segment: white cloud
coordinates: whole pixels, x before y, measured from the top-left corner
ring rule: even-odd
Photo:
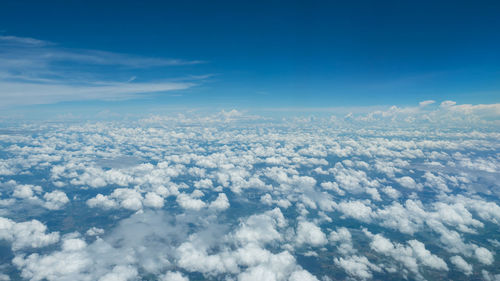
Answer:
[[[149,192],[145,195],[144,204],[145,206],[149,207],[158,208],[162,208],[164,205],[164,201],[163,197],[162,197],[157,194],[153,192]]]
[[[104,229],[95,227],[93,227],[87,230],[86,235],[93,236],[101,235],[105,233]]]
[[[346,217],[351,217],[362,221],[366,221],[366,222],[371,220],[372,212],[372,211],[371,207],[364,204],[363,202],[359,201],[351,201],[345,202],[346,201],[339,203],[337,209],[343,213]]]
[[[396,180],[400,185],[406,188],[413,189],[421,190],[422,189],[422,185],[421,184],[417,184],[414,179],[408,176],[403,176],[405,177],[397,178]]]
[[[235,236],[239,241],[246,242],[265,243],[277,240],[282,240],[283,238],[277,228],[281,228],[285,227],[287,223],[284,217],[279,208],[275,208],[262,214],[250,216],[246,221],[242,222],[240,229],[236,231]]]
[[[99,279],[99,281],[122,281],[133,280],[137,279],[138,274],[137,269],[131,266],[118,265],[114,267],[112,271],[108,273]]]
[[[43,189],[39,186],[31,185],[27,184],[29,185],[16,185],[13,194],[13,196],[18,198],[25,199],[30,199],[35,200],[38,198],[34,195],[37,193],[41,193]]]
[[[419,106],[424,107],[435,103],[435,101],[433,100],[427,100],[419,102]]]
[[[113,200],[108,198],[108,197],[101,194],[99,194],[92,198],[87,201],[87,205],[90,207],[98,207],[106,209],[110,209],[115,208],[119,205]]]
[[[441,274],[447,270],[473,274],[473,261],[475,270],[488,270],[487,276],[495,279],[496,243],[486,234],[491,227],[500,224],[500,208],[494,199],[499,192],[495,171],[498,134],[485,129],[480,131],[446,130],[411,127],[348,127],[320,123],[327,120],[306,118],[301,124],[283,120],[277,125],[263,121],[257,126],[239,123],[246,113],[226,111],[205,118],[193,111],[177,117],[153,118],[155,123],[129,122],[112,122],[35,125],[23,125],[13,133],[5,129],[0,130],[0,141],[6,153],[0,156],[5,168],[14,171],[16,175],[2,175],[0,213],[8,223],[0,231],[2,238],[14,248],[14,265],[24,279],[71,280],[97,280],[104,278],[186,278],[191,273],[208,279],[269,278],[276,280],[317,279],[309,273],[309,262],[300,267],[296,256],[306,256],[323,266],[329,264],[345,271],[351,280],[389,275],[395,278],[420,279],[424,273]],[[52,233],[45,229],[24,231],[28,238],[23,242],[13,229],[14,221],[24,215],[48,222]],[[75,206],[121,210],[117,213],[83,209],[83,214],[63,223],[58,220],[65,213],[52,211],[69,206],[71,196],[71,212]],[[370,254],[366,254],[358,228],[379,231],[379,235],[367,234]],[[66,233],[59,242],[59,233],[72,232],[71,222],[83,233]],[[328,261],[323,260],[325,248],[336,255]],[[421,112],[438,106],[414,109]],[[52,183],[60,189],[52,191]]]
[[[372,271],[382,271],[379,267],[371,263],[366,257],[362,256],[351,256],[347,258],[334,258],[334,263],[338,266],[344,269],[350,276],[363,280],[372,278]]]
[[[47,194],[46,192],[42,197],[46,200],[43,204],[44,207],[51,210],[58,210],[62,208],[63,206],[69,202],[67,195],[63,192],[59,190],[55,190]]]
[[[177,202],[182,208],[186,209],[195,210],[199,210],[205,207],[206,203],[199,199],[195,199],[188,195],[183,193],[182,193],[177,196]]]
[[[217,199],[210,203],[210,208],[213,208],[219,210],[224,210],[229,208],[230,206],[229,201],[225,193],[219,193]]]
[[[137,98],[146,94],[163,92],[177,90],[184,90],[195,85],[191,83],[159,82],[137,83],[125,83],[115,82],[102,85],[85,85],[43,84],[12,82],[4,82],[0,81],[1,88],[0,95],[3,101],[1,106],[44,104],[56,103],[65,101],[100,100],[110,101]]]
[[[123,76],[129,73],[120,67],[124,66],[130,69],[198,64],[202,61],[191,61],[176,59],[150,58],[95,50],[83,50],[63,48],[49,42],[31,38],[11,36],[0,36],[0,46],[4,50],[0,55],[0,95],[3,106],[34,104],[44,104],[65,101],[98,100],[114,100],[134,98],[147,93],[161,92],[186,89],[193,86],[195,82],[169,82],[165,81],[143,82],[135,82],[105,81],[104,77],[98,77],[96,67],[105,65],[115,68],[115,73],[123,72]],[[70,66],[63,68],[58,67],[61,62]],[[200,76],[200,78],[193,77],[188,80],[194,81],[207,76]],[[85,80],[78,77],[96,77],[92,79]],[[86,72],[82,69],[91,69]],[[83,65],[87,66],[87,68],[80,67]]]
[[[482,263],[488,265],[492,264],[494,262],[494,258],[492,253],[487,249],[483,247],[477,247],[474,252],[477,259]]]
[[[337,248],[340,253],[344,255],[345,255],[357,252],[356,251],[353,247],[352,238],[351,234],[348,229],[344,227],[339,227],[336,231],[332,231],[329,236],[328,238],[330,242],[337,245]]]
[[[447,100],[442,102],[441,102],[440,106],[444,108],[448,108],[453,106],[457,104],[456,103],[455,101]]]
[[[12,248],[14,251],[26,248],[37,248],[44,247],[59,241],[59,233],[57,232],[46,233],[47,227],[38,220],[34,220],[18,223],[6,218],[0,217],[0,239],[6,240],[12,243]]]
[[[420,276],[419,269],[419,264],[438,270],[443,270],[448,271],[448,266],[442,259],[431,253],[426,249],[424,244],[416,240],[412,240],[408,241],[408,247],[398,243],[394,244],[388,239],[379,234],[372,236],[372,242],[370,243],[370,247],[377,252],[390,256],[401,263],[411,271]]]
[[[164,275],[160,277],[160,281],[188,281],[190,280],[179,272],[175,272],[169,271]]]
[[[298,270],[300,271],[296,271],[291,274],[288,280],[291,281],[319,281],[317,278],[307,271],[305,270]]]
[[[450,261],[461,271],[466,275],[468,276],[472,274],[473,273],[473,269],[472,265],[471,265],[465,261],[462,257],[457,255],[450,258]]]
[[[326,245],[327,241],[326,236],[321,230],[318,226],[311,222],[305,221],[299,221],[297,228],[297,235],[296,240],[299,245],[303,245],[304,244],[317,247],[318,246]]]

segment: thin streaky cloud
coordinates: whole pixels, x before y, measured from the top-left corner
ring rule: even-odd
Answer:
[[[40,104],[47,104],[72,101],[99,100],[111,101],[137,98],[148,94],[179,90],[183,90],[195,86],[194,83],[153,82],[149,83],[113,83],[106,85],[95,86],[91,85],[76,85],[54,84],[22,83],[10,82],[0,82],[0,97],[2,97],[2,102],[0,106],[29,105]]]
[[[70,101],[95,100],[120,100],[140,97],[146,94],[187,89],[197,84],[211,75],[202,75],[183,77],[163,77],[159,80],[145,81],[136,82],[135,70],[152,68],[200,64],[201,60],[190,60],[147,57],[96,50],[63,48],[51,42],[31,38],[11,36],[0,36],[0,107],[34,104],[46,104]],[[100,71],[101,65],[111,68],[113,74],[110,76]],[[119,76],[133,77],[125,80]]]
[[[28,37],[24,37],[10,36],[0,35],[0,46],[5,45],[29,46],[41,46],[52,45],[53,43],[46,41]]]

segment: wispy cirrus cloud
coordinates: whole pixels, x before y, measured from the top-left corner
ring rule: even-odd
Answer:
[[[5,106],[18,105],[47,104],[68,101],[101,100],[109,101],[130,99],[135,98],[149,94],[177,90],[183,90],[192,87],[196,83],[184,82],[186,83],[166,82],[128,83],[129,82],[119,83],[112,83],[100,85],[76,85],[62,84],[40,83],[2,82],[0,82],[0,95],[2,98],[1,105]]]
[[[145,94],[186,89],[195,85],[204,79],[205,75],[180,79],[176,77],[166,77],[160,80],[137,82],[134,72],[169,67],[200,64],[205,62],[198,60],[187,60],[139,56],[96,50],[63,48],[54,43],[32,38],[12,36],[0,36],[0,106],[7,106],[55,103],[65,101],[94,100],[117,100],[135,98]],[[133,78],[121,79],[128,75]]]

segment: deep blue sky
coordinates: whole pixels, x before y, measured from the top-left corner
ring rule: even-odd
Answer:
[[[37,74],[35,67],[29,71],[34,76],[46,78],[49,72],[67,73],[66,82],[59,77],[58,83],[81,84],[81,76],[95,81],[121,81],[134,80],[130,83],[154,83],[158,81],[187,80],[193,84],[184,89],[126,101],[101,102],[106,105],[127,104],[258,107],[318,107],[384,105],[391,104],[404,105],[430,99],[438,101],[450,99],[462,103],[495,103],[500,101],[500,1],[218,1],[3,1],[0,9],[0,35],[23,38],[27,37],[50,42],[52,50],[77,53],[81,50],[96,50],[146,58],[175,59],[196,63],[177,65],[142,67],[67,61],[51,61],[45,67],[46,74]],[[4,71],[11,73],[25,73],[21,65]],[[80,102],[76,98],[71,105],[100,104],[95,102]],[[0,49],[5,54],[15,51],[11,45]]]

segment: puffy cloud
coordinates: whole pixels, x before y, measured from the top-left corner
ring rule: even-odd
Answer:
[[[177,202],[182,208],[186,209],[195,210],[199,210],[205,207],[206,203],[199,199],[192,198],[192,197],[186,194],[182,193],[177,196]]]
[[[143,202],[145,206],[155,208],[162,208],[164,205],[164,201],[163,197],[162,197],[157,194],[153,192],[148,192],[145,196],[144,200]]]
[[[81,276],[82,280],[90,279],[91,275],[86,278],[79,274],[91,265],[92,259],[84,252],[77,250],[80,248],[74,248],[68,245],[63,251],[55,253],[51,255],[42,256],[36,253],[32,254],[27,257],[20,256],[16,256],[12,262],[17,266],[22,268],[21,275],[24,278],[32,280],[63,280],[68,276]]]
[[[405,177],[397,178],[396,180],[400,185],[406,188],[413,189],[421,190],[422,189],[422,185],[421,184],[417,184],[414,179],[408,176],[403,176]]]
[[[333,244],[337,244],[338,251],[342,254],[345,255],[356,252],[356,251],[353,247],[352,241],[352,237],[350,232],[347,228],[343,227],[339,227],[341,228],[337,228],[337,231],[332,231],[328,237],[329,241],[333,243]]]
[[[370,247],[377,252],[390,256],[401,263],[407,268],[419,276],[419,264],[438,270],[443,270],[448,271],[448,266],[442,259],[431,253],[426,249],[424,244],[416,240],[412,240],[408,241],[408,246],[405,246],[398,243],[394,244],[388,239],[379,234],[377,234],[372,236],[372,242],[370,243]]]
[[[137,269],[131,266],[117,265],[112,270],[112,271],[103,276],[98,280],[101,281],[121,281],[134,280],[137,278],[138,274]]]
[[[59,233],[57,232],[46,233],[47,227],[37,220],[33,220],[24,222],[17,223],[7,218],[0,217],[0,239],[6,240],[12,243],[12,248],[14,251],[26,248],[37,248],[44,247],[59,241]]]
[[[317,278],[307,271],[305,270],[298,270],[300,271],[296,271],[291,274],[288,280],[291,281],[319,281]]]
[[[283,238],[277,228],[284,228],[287,224],[285,219],[279,208],[275,208],[262,214],[254,215],[248,218],[246,221],[242,222],[241,227],[236,231],[235,236],[239,241],[246,242],[265,243],[277,240],[282,240]]]
[[[487,249],[483,247],[479,247],[475,249],[474,253],[477,259],[482,263],[488,265],[492,264],[494,260],[493,254]]]
[[[372,211],[371,207],[367,206],[363,202],[359,201],[349,201],[347,202],[343,202],[339,203],[337,209],[341,211],[346,217],[350,217],[363,221],[371,221]]]
[[[69,198],[67,196],[64,192],[58,190],[54,190],[53,192],[43,194],[43,198],[46,200],[43,204],[44,207],[51,210],[56,210],[60,209],[66,204],[69,202]]]
[[[238,276],[238,280],[242,281],[259,280],[259,279],[266,280],[274,280],[278,281],[283,280],[288,280],[293,277],[295,279],[299,277],[303,276],[308,279],[303,280],[318,280],[309,274],[302,271],[296,264],[295,259],[289,252],[286,251],[276,254],[269,255],[268,260],[264,263],[249,268]]]
[[[188,281],[190,280],[179,272],[175,272],[169,271],[164,275],[160,277],[160,280],[163,281]]]
[[[243,114],[226,112],[207,117],[197,116],[196,112],[175,117],[159,117],[126,123],[113,122],[54,124],[40,126],[26,125],[13,134],[0,132],[0,141],[6,153],[0,156],[0,175],[2,167],[14,172],[1,175],[0,213],[11,225],[25,217],[46,221],[52,231],[64,233],[74,230],[86,232],[84,238],[74,233],[64,235],[60,244],[58,233],[45,230],[30,231],[28,242],[18,242],[13,263],[24,279],[77,280],[164,278],[185,280],[188,272],[209,279],[317,280],[308,271],[310,264],[297,265],[296,255],[307,255],[321,266],[329,265],[323,256],[309,247],[329,248],[337,255],[328,261],[341,269],[352,279],[368,279],[378,272],[398,278],[420,279],[424,273],[451,270],[471,275],[473,260],[486,270],[488,278],[495,278],[496,244],[487,231],[500,222],[500,208],[495,200],[500,191],[495,180],[500,161],[496,158],[498,133],[476,119],[464,119],[492,109],[460,107],[456,103],[443,107],[426,103],[410,109],[396,107],[370,116],[372,120],[359,120],[354,114],[348,127],[339,117],[333,127],[329,118],[306,118],[297,122],[285,118],[277,123],[260,120],[258,126],[239,121],[251,122]],[[447,128],[435,119],[456,118],[483,125],[467,129]],[[357,247],[366,243],[352,224],[385,234],[370,235],[370,256]],[[12,246],[20,239],[9,226],[0,231]],[[31,243],[44,235],[58,237],[50,242]],[[421,123],[426,118],[427,126],[398,126],[403,122]],[[51,213],[69,205],[71,196],[71,217],[63,212]],[[122,211],[74,210],[82,206],[86,208],[99,208]],[[428,237],[423,244],[414,238]],[[326,228],[334,222],[334,230]]]
[[[337,193],[342,196],[346,194],[345,193],[342,189],[341,190],[336,182],[323,182],[322,184],[321,182],[321,187],[322,187],[327,190],[332,190],[336,192]]]
[[[484,279],[484,280],[489,281],[496,281],[500,280],[500,274],[492,274],[488,272],[489,271],[483,269],[481,272]]]
[[[217,199],[212,202],[211,202],[209,207],[215,209],[220,210],[224,210],[229,208],[230,206],[229,201],[225,193],[219,193]]]
[[[87,205],[90,207],[98,207],[106,209],[110,209],[115,208],[119,205],[112,199],[109,199],[108,197],[101,194],[99,194],[92,198],[87,201]]]
[[[106,209],[111,209],[120,207],[126,209],[130,210],[135,211],[142,209],[143,203],[142,204],[143,198],[141,193],[134,189],[122,188],[117,188],[108,196],[103,195],[99,194],[92,198],[87,201],[87,205],[91,207],[98,207]],[[151,194],[147,204],[153,203],[158,205],[150,205],[148,206],[156,207],[160,204],[158,198]],[[157,200],[156,203],[152,201]]]
[[[303,245],[304,244],[312,246],[321,246],[327,244],[327,239],[325,234],[321,230],[318,226],[311,222],[305,221],[299,221],[297,228],[297,235],[296,240],[299,245]]]
[[[17,185],[14,190],[12,195],[15,197],[23,199],[31,199],[36,200],[37,198],[34,193],[41,193],[43,189],[39,186],[33,185],[28,185],[30,184],[27,185]]]
[[[372,271],[380,272],[381,268],[371,263],[366,257],[362,256],[351,256],[347,258],[334,258],[334,263],[338,266],[344,269],[350,276],[363,280],[372,278]]]
[[[88,229],[86,232],[87,235],[91,236],[95,236],[104,234],[104,229],[95,227],[91,227],[93,228]]]
[[[457,255],[452,257],[451,256],[450,260],[456,267],[466,275],[470,276],[473,272],[473,266],[468,263],[460,256]]]
[[[396,199],[400,197],[401,195],[401,193],[397,190],[390,186],[387,186],[382,189],[383,192],[393,199]]]

